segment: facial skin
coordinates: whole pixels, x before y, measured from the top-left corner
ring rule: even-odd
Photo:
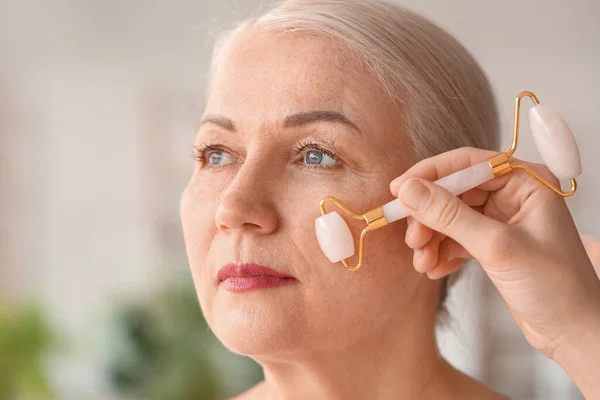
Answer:
[[[303,33],[276,34],[251,28],[232,41],[217,68],[195,142],[198,160],[181,200],[181,217],[188,256],[201,307],[213,332],[232,351],[250,356],[263,366],[266,380],[240,398],[258,398],[437,398],[441,395],[460,398],[498,398],[441,360],[435,344],[434,329],[440,286],[413,269],[413,252],[405,244],[406,224],[401,221],[369,233],[365,242],[365,265],[357,272],[348,272],[341,263],[332,264],[319,249],[313,223],[320,216],[319,203],[324,196],[334,195],[360,214],[390,201],[389,183],[409,168],[413,159],[412,145],[404,132],[403,113],[392,103],[364,65],[330,41]],[[296,278],[290,285],[244,292],[232,292],[216,277],[220,269],[228,263],[262,265]],[[364,222],[347,220],[357,239]]]
[[[277,34],[254,30],[237,38],[214,76],[205,111],[195,141],[196,146],[217,146],[204,152],[205,162],[197,162],[181,201],[181,215],[188,256],[201,307],[211,328],[219,339],[231,350],[260,360],[323,351],[340,351],[383,331],[395,334],[395,330],[416,315],[427,321],[433,319],[437,305],[438,284],[416,273],[412,267],[412,253],[404,243],[406,224],[399,222],[370,233],[366,241],[365,265],[359,272],[348,272],[341,263],[332,264],[318,247],[313,222],[319,215],[319,200],[328,195],[333,195],[361,213],[393,200],[388,188],[390,182],[411,166],[412,147],[404,132],[402,115],[360,63],[325,39],[305,34]],[[227,263],[257,263],[292,276],[298,281],[285,286],[240,293],[229,292],[217,279],[218,270]],[[352,123],[334,121],[290,121],[291,116],[315,111],[337,112]],[[350,221],[351,228],[357,236],[365,223]],[[309,165],[305,160],[321,162],[328,165]]]

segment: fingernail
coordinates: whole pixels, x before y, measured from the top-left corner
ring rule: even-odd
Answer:
[[[411,179],[404,183],[400,188],[398,193],[398,197],[402,203],[411,208],[415,210],[419,210],[423,208],[427,203],[429,199],[430,195],[430,191],[428,187],[423,184],[420,179]]]

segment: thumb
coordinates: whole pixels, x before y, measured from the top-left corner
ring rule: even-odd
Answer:
[[[461,245],[476,259],[482,252],[482,238],[491,237],[502,229],[502,223],[479,213],[471,208],[444,188],[431,182],[418,178],[414,178],[406,181],[399,189],[398,198],[405,208],[416,220],[432,229],[452,238]]]

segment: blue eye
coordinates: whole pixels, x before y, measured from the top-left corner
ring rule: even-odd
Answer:
[[[304,162],[309,165],[333,165],[338,163],[338,161],[330,155],[323,151],[317,150],[310,150],[305,154]]]
[[[213,151],[208,154],[208,163],[207,167],[219,167],[233,163],[235,161],[233,156],[227,152],[221,151]]]
[[[212,169],[210,168],[218,169],[225,166],[239,162],[241,160],[235,155],[222,146],[217,144],[210,144],[206,145],[193,145],[192,158],[198,162],[203,169]]]
[[[209,155],[209,164],[212,165],[219,165],[222,160],[223,160],[224,156],[223,157],[223,152],[214,152]]]

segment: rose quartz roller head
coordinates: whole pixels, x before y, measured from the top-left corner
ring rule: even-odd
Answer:
[[[435,183],[445,188],[455,195],[459,195],[492,179],[509,173],[515,168],[520,168],[525,170],[553,191],[564,197],[570,196],[576,191],[577,185],[575,178],[581,174],[581,162],[578,147],[570,129],[565,121],[555,109],[546,104],[540,104],[533,92],[524,91],[517,95],[515,107],[515,120],[512,145],[509,151],[498,154],[485,161],[437,180]],[[320,205],[322,216],[316,219],[315,226],[317,239],[322,250],[331,262],[342,261],[346,268],[352,271],[358,270],[363,264],[364,242],[365,235],[369,232],[404,218],[409,215],[397,198],[382,206],[362,214],[356,214],[336,198],[330,196],[322,199]],[[518,139],[521,99],[529,96],[535,104],[529,111],[529,124],[536,145],[548,169],[560,180],[571,180],[571,189],[566,192],[555,186],[526,165],[509,160],[516,150]],[[332,202],[354,219],[365,221],[367,225],[361,233],[359,241],[358,260],[357,265],[351,265],[347,259],[355,254],[354,240],[349,227],[340,214],[335,211],[327,212],[325,206],[328,202]]]

